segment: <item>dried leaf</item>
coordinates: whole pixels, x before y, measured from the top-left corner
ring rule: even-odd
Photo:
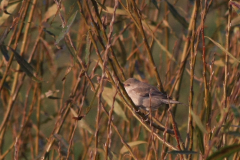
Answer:
[[[110,107],[111,107],[113,103],[113,96],[115,92],[113,89],[106,87],[104,87],[104,89],[102,93],[103,100],[104,99],[107,103]],[[128,120],[125,113],[122,108],[120,104],[115,100],[114,105],[114,111],[113,109],[114,113],[115,113],[119,116],[122,117],[125,121],[129,121]]]
[[[9,0],[2,0],[1,3],[1,8],[4,12],[5,14],[9,14],[6,9],[7,9],[8,3],[9,5]]]
[[[7,19],[10,15],[10,14],[3,13],[1,17],[0,18],[0,25],[2,25]],[[9,6],[8,8],[8,12],[10,13],[14,12],[17,7],[18,6],[20,2],[14,4]]]
[[[145,141],[135,141],[133,142],[126,143],[131,147],[133,147],[141,144],[148,143]],[[124,146],[123,146],[120,151],[120,154],[122,154],[128,151],[128,149]]]
[[[224,62],[224,61],[220,59],[221,60],[218,60],[214,61],[214,65],[218,66],[223,67],[225,63]]]
[[[78,120],[80,120],[86,116],[76,116],[78,117],[73,117],[73,119]]]
[[[119,15],[127,16],[128,14],[125,10],[121,9],[116,9],[116,13],[114,14]],[[114,8],[110,7],[106,7],[106,10],[102,10],[105,12],[112,14],[114,13]]]
[[[229,4],[232,5],[233,9],[237,12],[238,16],[240,13],[240,3],[235,1],[230,1]]]
[[[207,133],[207,131],[203,125],[199,117],[191,110],[190,112],[193,118],[193,119],[199,128],[203,133]]]
[[[44,16],[43,21],[45,21],[54,15],[57,14],[58,8],[56,3],[54,3],[51,7],[50,6],[46,12],[45,12]]]
[[[81,119],[81,121],[78,121],[78,127],[81,128],[85,129],[86,130],[91,134],[94,134],[94,132],[84,119]],[[74,109],[70,108],[71,112],[73,116],[74,117],[78,117],[78,115],[75,111]]]

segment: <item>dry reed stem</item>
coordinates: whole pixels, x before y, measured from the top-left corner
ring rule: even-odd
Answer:
[[[3,105],[1,112],[2,118],[0,129],[0,159],[7,159],[11,157],[17,159],[37,159],[41,156],[45,159],[67,158],[72,159],[160,159],[205,159],[216,154],[223,159],[230,157],[237,159],[240,152],[234,152],[228,155],[219,151],[239,142],[237,137],[239,122],[239,71],[239,64],[234,63],[233,59],[218,49],[220,45],[238,60],[240,54],[238,47],[239,32],[234,25],[235,18],[238,18],[238,9],[235,1],[227,1],[197,0],[192,3],[188,1],[179,1],[167,0],[169,2],[121,0],[111,1],[103,0],[77,1],[47,0],[43,1],[33,1],[11,2],[4,7],[2,12],[9,12],[9,17],[1,26],[0,46],[4,56],[0,56],[0,105]],[[122,83],[127,77],[135,77],[152,83],[156,81],[161,91],[168,93],[185,104],[189,95],[189,108],[179,106],[177,110],[173,107],[173,115],[165,110],[159,118],[159,113],[151,113],[148,120],[144,121],[145,117],[144,113],[136,113],[137,108],[127,94]],[[35,70],[44,81],[37,83],[26,77],[26,73],[22,73],[12,53],[4,53],[7,45],[20,53]],[[55,145],[53,134],[58,134],[69,141],[64,156],[60,151],[61,147]],[[78,122],[72,119],[70,109],[79,111],[75,119],[83,119]],[[61,29],[64,33],[64,44],[61,40],[55,45],[56,38],[60,37]],[[190,26],[182,28],[180,19],[185,19]],[[77,15],[73,23],[68,27],[72,15]],[[204,36],[211,37],[216,43],[209,42]],[[128,150],[124,154],[119,151],[122,146]],[[54,99],[45,95],[49,89]],[[129,144],[140,141],[146,144],[137,145]],[[18,3],[14,13],[9,9]],[[195,150],[198,154],[183,154]],[[110,96],[106,99],[105,94],[108,90]],[[122,115],[115,111],[120,107]],[[81,126],[83,121],[89,128]],[[181,138],[186,136],[184,143]],[[14,132],[12,137],[8,132]],[[228,9],[228,16],[224,16]],[[233,5],[235,10],[230,11]],[[5,57],[9,54],[9,60]]]

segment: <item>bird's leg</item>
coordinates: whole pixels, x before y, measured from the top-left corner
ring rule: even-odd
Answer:
[[[142,121],[146,121],[145,122],[149,121],[148,115],[143,114],[142,116],[141,114],[141,117]]]
[[[146,114],[145,113],[143,117],[144,119],[142,120],[146,121],[149,121],[148,117],[150,113],[149,110]]]
[[[149,111],[143,116],[147,117],[148,117],[148,116],[150,113],[150,111]]]
[[[142,120],[145,121],[149,121],[148,117],[150,113],[150,112],[151,111],[145,110],[145,108],[143,109],[146,111],[147,111],[147,113],[146,114],[142,113],[145,115],[142,116]],[[137,110],[134,109],[134,112],[138,114],[142,111],[139,110],[142,109],[141,107]]]
[[[136,113],[139,113],[140,111],[140,109],[136,110],[134,109],[135,114]]]
[[[143,120],[146,122],[150,121],[149,120],[147,116],[146,119]]]

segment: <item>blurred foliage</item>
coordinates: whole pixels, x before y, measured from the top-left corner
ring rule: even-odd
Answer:
[[[143,0],[45,0],[41,1],[33,0],[24,1],[12,0],[2,0],[0,14],[0,131],[0,159],[210,159],[239,159],[240,149],[239,143],[240,113],[239,102],[240,86],[239,71],[240,53],[238,45],[240,35],[239,24],[240,3],[236,1],[220,0],[151,0],[147,1]],[[147,121],[143,112],[136,112],[136,108],[124,91],[122,83],[131,76],[154,85],[174,99],[184,103],[180,105],[167,107],[160,106],[160,110],[149,115]]]

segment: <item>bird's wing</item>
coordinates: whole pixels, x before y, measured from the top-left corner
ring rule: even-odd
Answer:
[[[154,96],[152,97],[156,96],[161,97],[163,99],[169,99],[167,98],[171,99],[171,97],[167,97],[167,95],[157,90],[153,90],[152,92],[151,90],[151,96]]]
[[[151,98],[160,100],[162,102],[166,104],[177,104],[181,103],[177,101],[171,99],[171,97],[167,97],[167,95],[159,91],[154,87],[149,88],[142,86],[143,87],[136,88],[132,90],[134,94],[135,93],[139,96],[149,98],[149,93],[151,93]]]
[[[149,94],[151,94],[151,96],[155,96],[165,99],[167,99],[167,96],[163,93],[159,91],[154,87],[151,88],[147,87],[139,87],[132,90],[140,96],[143,97],[149,97]]]

